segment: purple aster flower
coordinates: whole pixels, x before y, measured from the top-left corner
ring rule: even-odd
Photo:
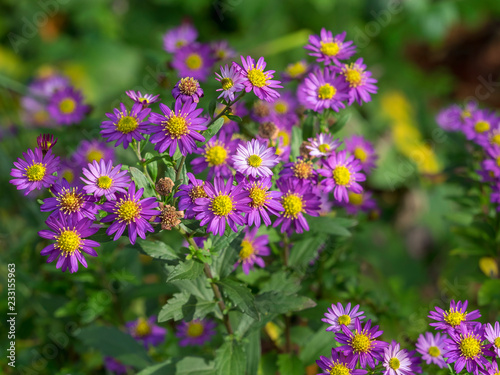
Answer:
[[[130,91],[126,91],[126,95],[132,99],[135,103],[142,104],[143,108],[145,108],[149,106],[149,105],[159,101],[159,95],[145,94],[143,94],[139,91],[136,92],[132,90],[128,90]]]
[[[208,179],[210,179],[214,176],[227,178],[233,175],[229,168],[231,160],[231,155],[234,153],[239,142],[238,140],[231,140],[231,135],[221,131],[217,135],[213,137],[201,148],[196,148],[195,153],[202,156],[191,161],[191,165],[195,174],[201,173],[203,171],[208,167],[209,168]]]
[[[354,46],[352,41],[345,42],[346,31],[333,37],[332,31],[328,31],[323,27],[319,35],[309,35],[309,44],[303,47],[313,52],[308,54],[316,58],[317,62],[322,62],[326,65],[330,65],[334,63],[339,63],[339,61],[348,59],[355,53],[356,47]]]
[[[72,216],[77,221],[86,218],[94,220],[98,210],[95,203],[96,199],[94,197],[84,194],[82,186],[72,187],[64,178],[60,183],[56,183],[51,187],[51,191],[54,197],[46,198],[40,208],[40,212],[52,212],[49,216],[56,216],[60,213],[66,216]]]
[[[43,154],[47,153],[57,142],[58,139],[53,137],[55,136],[51,134],[40,134],[37,138],[37,143]]]
[[[420,335],[416,344],[417,351],[422,355],[422,359],[428,364],[434,363],[441,368],[447,367],[444,357],[446,356],[445,341],[448,337],[446,334],[442,334],[438,333],[434,336],[431,332],[426,332],[424,337],[423,333]]]
[[[339,352],[336,348],[332,348],[331,357],[329,358],[320,355],[320,360],[316,360],[317,365],[323,370],[319,375],[362,375],[367,374],[367,371],[362,369],[355,369],[355,363],[353,364],[350,358],[340,351]]]
[[[400,344],[393,341],[390,346],[386,347],[384,351],[383,362],[383,366],[387,369],[384,371],[384,375],[413,375],[412,368],[412,361],[411,361],[407,351],[404,349],[400,349]]]
[[[334,139],[333,135],[326,133],[320,133],[317,137],[307,139],[312,144],[306,148],[310,150],[309,154],[312,156],[319,157],[328,156],[339,147],[342,143],[339,139]]]
[[[340,343],[345,345],[338,348],[351,358],[351,364],[356,364],[359,359],[360,366],[364,368],[367,364],[372,368],[374,368],[377,360],[382,360],[384,349],[389,345],[385,342],[377,340],[375,339],[384,333],[378,330],[378,326],[371,327],[371,320],[367,321],[364,327],[362,327],[360,320],[355,317],[354,327],[354,331],[349,330],[345,325],[341,326],[342,332],[344,333],[336,333],[336,340]]]
[[[41,252],[42,256],[48,255],[47,264],[57,259],[56,268],[60,268],[64,273],[68,268],[71,274],[78,271],[78,261],[87,269],[87,263],[83,253],[96,257],[98,253],[92,248],[100,246],[98,242],[85,238],[94,234],[99,230],[99,226],[92,224],[92,220],[85,218],[77,221],[76,216],[65,216],[60,213],[56,216],[51,216],[47,219],[46,223],[49,229],[40,231],[38,233],[40,237],[51,240],[56,242],[44,248]]]
[[[500,119],[494,126],[487,134],[487,141],[482,144],[483,147],[487,148],[492,147],[496,147],[500,146]]]
[[[181,321],[177,328],[176,336],[181,339],[179,343],[180,346],[202,346],[206,343],[209,342],[216,333],[215,329],[217,325],[216,323],[209,319],[195,319],[189,322]]]
[[[245,225],[245,219],[242,214],[249,211],[248,204],[251,200],[243,189],[243,185],[233,186],[233,179],[231,176],[226,183],[221,177],[216,177],[212,183],[206,182],[205,187],[205,191],[209,197],[205,198],[196,198],[194,210],[196,213],[196,219],[201,221],[201,226],[208,224],[207,232],[211,232],[215,235],[223,235],[226,227],[226,221],[231,229],[237,233],[237,225]]]
[[[224,61],[230,59],[231,59],[236,56],[236,54],[235,50],[231,48],[226,40],[222,40],[220,41],[216,41],[211,43],[210,45],[212,52],[213,56],[219,61]]]
[[[147,319],[140,317],[137,320],[128,322],[125,325],[126,331],[139,342],[143,344],[147,350],[151,346],[156,346],[160,345],[164,342],[167,330],[166,329],[155,324],[156,320],[156,316],[153,315]]]
[[[411,364],[410,368],[412,373],[416,373],[418,374],[423,372],[422,368],[421,367],[422,360],[420,356],[418,355],[416,350],[411,350],[413,351],[408,351],[408,356],[410,360]]]
[[[212,67],[215,61],[212,57],[210,48],[207,44],[193,43],[181,48],[176,52],[173,58],[172,63],[173,68],[177,70],[180,77],[191,77],[201,81],[205,81],[211,72]]]
[[[126,375],[128,370],[132,367],[124,365],[117,360],[111,357],[106,356],[108,357],[104,357],[104,365],[107,370],[117,375]]]
[[[83,168],[82,173],[86,178],[81,177],[81,180],[86,184],[83,188],[86,193],[91,194],[98,198],[105,196],[107,200],[116,200],[117,198],[115,194],[116,192],[126,193],[125,189],[131,181],[127,174],[127,170],[121,171],[121,164],[113,167],[111,161],[105,161],[102,158],[99,164],[96,160],[89,164],[87,168]]]
[[[465,123],[465,119],[471,117],[473,113],[477,110],[477,104],[473,102],[468,102],[464,108],[456,104],[454,104],[440,111],[437,116],[436,119],[437,124],[442,128],[447,131],[456,131],[463,130]]]
[[[188,23],[184,23],[176,28],[169,29],[166,33],[163,38],[164,44],[164,48],[167,52],[174,53],[178,51],[181,48],[196,41],[198,33],[195,27]]]
[[[249,92],[253,90],[254,94],[260,99],[271,103],[281,96],[274,88],[283,88],[279,85],[280,81],[272,79],[275,71],[271,70],[264,72],[266,65],[263,57],[260,57],[256,65],[254,59],[248,55],[246,59],[241,55],[242,67],[235,63],[236,67],[240,72],[244,79],[245,91]]]
[[[497,375],[500,373],[500,369],[499,368],[496,360],[491,361],[493,362],[487,364],[484,371],[482,372],[486,375]]]
[[[113,241],[116,241],[123,233],[126,228],[128,228],[128,234],[131,245],[135,244],[137,236],[145,240],[146,232],[155,232],[149,221],[156,216],[155,221],[159,221],[159,217],[158,203],[155,197],[146,198],[141,200],[145,188],[137,190],[134,181],[128,187],[128,192],[125,194],[118,193],[116,201],[110,202],[106,202],[102,205],[102,209],[110,214],[103,218],[100,222],[110,222],[114,221],[107,230],[106,234],[110,235],[115,234]]]
[[[463,302],[459,300],[457,303],[451,299],[449,311],[446,311],[436,306],[434,311],[430,311],[428,316],[429,318],[437,321],[437,323],[430,323],[430,326],[434,326],[438,330],[442,330],[450,332],[463,326],[469,326],[479,324],[478,322],[473,322],[473,320],[478,319],[481,315],[478,309],[470,312],[466,311],[468,305],[468,301]]]
[[[345,207],[346,211],[349,215],[355,215],[362,211],[368,213],[370,213],[377,209],[377,203],[372,197],[372,193],[368,191],[364,191],[360,193],[356,193],[350,192],[348,194],[348,202],[343,202],[343,206]]]
[[[274,101],[271,106],[273,112],[278,119],[288,124],[290,127],[298,124],[299,118],[295,110],[298,104],[297,100],[295,96],[292,92],[288,91],[284,91],[279,98]]]
[[[205,119],[199,116],[204,109],[200,108],[196,109],[197,104],[190,101],[183,103],[179,97],[175,103],[174,111],[165,105],[160,103],[160,108],[163,114],[152,113],[150,119],[152,124],[145,129],[147,133],[151,134],[149,141],[155,145],[155,150],[162,153],[169,149],[170,156],[173,156],[178,146],[183,157],[192,152],[197,148],[195,141],[203,142],[206,139],[198,132],[206,130]]]
[[[48,113],[46,105],[32,97],[26,96],[21,98],[21,106],[23,111],[22,116],[22,120],[34,126],[53,127],[54,125]]]
[[[42,78],[38,78],[31,82],[28,88],[30,93],[36,96],[44,98],[48,98],[57,91],[60,91],[66,88],[70,87],[70,82],[68,78],[64,76],[57,74],[51,74]]]
[[[50,99],[47,109],[50,115],[58,124],[69,125],[80,122],[85,117],[86,113],[90,110],[89,106],[83,104],[83,97],[81,92],[71,87],[68,87],[61,90],[54,92]]]
[[[221,83],[221,87],[215,91],[222,91],[218,98],[223,97],[227,102],[234,101],[235,97],[234,93],[241,92],[245,87],[243,77],[233,64],[231,67],[226,66],[222,67],[221,65],[220,69],[221,73],[215,73],[216,77],[215,79]]]
[[[342,76],[337,76],[336,73],[326,69],[322,70],[316,69],[305,78],[304,83],[301,87],[305,100],[310,108],[317,112],[320,112],[327,108],[330,108],[337,112],[342,108],[346,108],[343,102],[349,100],[349,87],[348,85]]]
[[[195,201],[198,198],[209,198],[205,191],[204,185],[204,181],[196,178],[192,173],[188,172],[187,176],[189,180],[189,184],[185,185],[186,184],[180,185],[175,197],[179,197],[178,209],[185,212],[184,217],[187,219],[193,219],[196,213],[193,209],[196,206]]]
[[[486,149],[486,153],[485,160],[482,161],[481,164],[483,171],[484,172],[480,173],[485,181],[489,181],[499,177],[500,177],[500,146],[491,146]]]
[[[460,325],[454,330],[447,331],[451,339],[445,339],[447,354],[447,364],[454,363],[454,369],[458,375],[465,366],[468,373],[474,373],[474,375],[478,375],[480,371],[483,372],[483,367],[489,363],[485,356],[494,356],[494,353],[488,350],[489,345],[483,344],[484,338],[484,328],[479,324],[474,326]]]
[[[78,178],[81,171],[81,166],[78,165],[72,160],[63,159],[60,164],[60,168],[58,172],[57,181],[60,182],[64,179],[72,186],[76,186],[81,185],[81,182]]]
[[[495,114],[494,112],[485,109],[483,110],[477,110],[472,113],[471,116],[465,119],[465,123],[463,127],[463,132],[468,140],[471,140],[480,145],[484,146],[488,145],[488,135],[489,131],[493,129],[498,127],[499,118]]]
[[[100,162],[101,159],[108,161],[113,161],[115,157],[115,153],[113,148],[107,146],[107,144],[103,142],[96,139],[89,141],[85,140],[81,141],[72,157],[78,165],[85,166],[89,163],[91,163],[94,161]]]
[[[300,156],[296,161],[287,163],[283,165],[283,169],[279,174],[281,178],[289,178],[298,180],[302,180],[310,183],[317,184],[317,173],[311,160],[306,160]]]
[[[307,214],[311,216],[318,216],[320,201],[315,189],[312,189],[310,184],[305,182],[291,179],[278,179],[277,184],[278,188],[283,194],[280,202],[285,210],[272,226],[276,227],[282,224],[281,233],[287,232],[290,236],[294,230],[298,233],[302,233],[304,230],[309,231],[308,223],[303,214]]]
[[[59,170],[59,157],[54,157],[51,150],[50,150],[44,155],[41,148],[35,148],[35,150],[28,149],[26,153],[23,153],[24,160],[20,158],[14,164],[15,168],[12,168],[10,175],[15,178],[9,181],[13,185],[17,186],[17,190],[26,190],[25,195],[27,195],[35,189],[40,190],[43,188],[47,188],[55,182],[57,178],[52,174]]]
[[[292,80],[301,80],[308,74],[310,70],[309,66],[305,60],[301,60],[294,63],[288,64],[285,70],[282,74],[283,81],[288,82]]]
[[[282,210],[283,212],[283,207],[279,201],[282,194],[277,191],[270,191],[272,185],[272,181],[271,177],[257,179],[251,178],[249,182],[245,180],[238,182],[244,184],[244,188],[247,192],[251,200],[248,204],[250,209],[246,216],[248,225],[250,226],[254,225],[259,228],[261,224],[261,216],[263,221],[266,226],[272,225],[268,212],[279,217]]]
[[[375,164],[377,159],[374,148],[371,142],[370,142],[363,137],[357,135],[353,135],[345,140],[346,150],[355,157],[354,158],[360,161],[363,171],[368,172],[375,168]]]
[[[360,162],[353,157],[355,156],[347,156],[346,150],[334,153],[328,158],[324,162],[323,168],[318,170],[318,173],[325,177],[327,177],[321,182],[325,192],[334,191],[334,198],[339,202],[348,201],[348,190],[358,194],[362,192],[362,187],[357,183],[366,180],[365,175],[358,172],[362,169]]]
[[[236,170],[245,175],[250,175],[255,178],[258,177],[265,177],[274,175],[271,169],[272,168],[279,163],[275,154],[275,149],[271,147],[267,147],[264,143],[260,143],[257,139],[253,139],[245,144],[247,145],[240,144],[237,149],[236,153],[232,157],[233,165]]]
[[[492,344],[492,348],[498,357],[500,357],[500,323],[496,321],[494,327],[493,325],[489,323],[485,325],[485,338]]]
[[[356,101],[362,106],[362,102],[368,102],[372,100],[370,94],[375,94],[378,89],[375,85],[378,81],[372,77],[372,73],[366,70],[367,66],[363,62],[363,58],[359,58],[356,62],[348,64],[340,64],[333,69],[344,77],[349,86],[349,99],[348,104],[350,105]]]
[[[359,311],[359,305],[354,306],[351,310],[351,303],[349,302],[344,309],[340,301],[337,305],[333,304],[328,308],[328,312],[324,314],[325,318],[321,319],[324,322],[330,325],[326,330],[327,331],[339,332],[342,330],[342,326],[346,326],[348,329],[352,330],[354,327],[354,318],[364,319],[365,317],[363,311]]]
[[[101,135],[106,138],[108,143],[116,140],[115,147],[118,147],[121,143],[126,150],[133,139],[138,141],[145,140],[141,133],[145,132],[149,123],[146,118],[152,110],[148,108],[143,108],[142,104],[136,103],[135,102],[130,112],[128,112],[124,104],[120,103],[120,109],[114,109],[112,113],[106,113],[106,115],[110,120],[103,121],[101,124]]]
[[[199,81],[191,77],[186,77],[180,79],[176,84],[172,92],[174,99],[180,98],[181,102],[184,103],[190,101],[195,102],[193,103],[198,103],[200,98],[204,96],[204,93],[200,86]]]
[[[248,275],[250,271],[254,268],[255,264],[263,268],[265,267],[265,263],[261,256],[266,256],[270,255],[270,251],[268,247],[269,240],[269,236],[267,235],[256,236],[257,232],[259,228],[255,226],[252,230],[248,227],[244,229],[245,235],[241,243],[241,249],[239,253],[239,259],[235,265],[235,269],[240,263],[242,266],[243,272]]]

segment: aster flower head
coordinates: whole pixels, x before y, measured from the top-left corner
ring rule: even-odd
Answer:
[[[49,134],[40,134],[37,138],[37,144],[44,154],[48,151],[56,144],[58,139],[53,136],[55,135]]]
[[[255,178],[258,177],[265,177],[274,175],[271,169],[278,164],[278,161],[273,147],[268,147],[263,143],[256,139],[247,142],[246,145],[240,144],[232,158],[234,168],[239,172],[245,175],[250,175]]]
[[[317,112],[320,112],[327,108],[330,108],[337,112],[342,108],[346,108],[343,102],[349,100],[349,87],[343,77],[327,69],[322,70],[316,69],[310,73],[304,81],[304,84],[299,87],[301,91],[308,108],[312,109]]]
[[[156,316],[152,316],[146,319],[140,316],[137,320],[128,322],[125,325],[126,331],[139,342],[143,344],[147,350],[151,346],[156,346],[160,345],[164,342],[167,330],[166,329],[155,324],[156,320]]]
[[[486,148],[486,154],[485,158],[481,163],[482,171],[478,172],[482,177],[484,181],[491,182],[498,179],[500,176],[500,146],[495,146],[497,145]]]
[[[434,336],[431,332],[426,332],[425,335],[421,334],[418,339],[416,345],[417,351],[422,355],[422,359],[428,364],[433,363],[441,368],[445,368],[447,366],[444,357],[446,357],[445,340],[449,337],[445,334],[436,333]]]
[[[282,170],[280,172],[280,178],[290,178],[295,180],[304,181],[310,183],[316,184],[317,180],[317,172],[314,168],[312,161],[299,157],[293,162],[285,163]]]
[[[117,360],[111,357],[107,356],[108,357],[104,357],[104,367],[109,371],[117,375],[126,375],[128,370],[130,369],[130,366],[127,366],[123,364]]]
[[[180,77],[191,77],[201,81],[205,81],[211,72],[211,69],[215,61],[211,55],[211,51],[209,45],[197,43],[193,43],[181,48],[176,52],[173,58],[172,63],[173,68],[177,70]]]
[[[410,360],[411,364],[410,369],[411,367],[411,372],[414,373],[418,374],[423,372],[422,368],[421,367],[422,362],[422,358],[418,355],[416,350],[411,350],[413,351],[408,351],[408,356]]]
[[[86,184],[83,188],[86,193],[91,194],[98,198],[105,196],[107,200],[113,200],[117,199],[116,192],[126,193],[125,188],[129,185],[130,181],[126,170],[121,171],[121,164],[113,167],[112,162],[101,159],[100,162],[94,161],[87,166],[87,168],[83,168],[82,172],[85,177],[81,177],[81,180]]]
[[[354,322],[356,318],[361,319],[365,318],[363,311],[359,311],[359,305],[354,306],[351,310],[351,303],[349,302],[344,309],[340,302],[338,302],[337,305],[333,304],[328,308],[328,312],[324,314],[325,318],[321,319],[324,322],[330,325],[325,331],[339,332],[342,330],[342,326],[346,326],[348,329],[352,330],[354,327]]]
[[[372,198],[372,192],[368,191],[364,191],[360,193],[348,192],[348,201],[343,203],[344,208],[345,206],[346,212],[350,215],[357,215],[360,211],[368,213],[374,212],[378,208],[376,200]]]
[[[77,186],[82,184],[78,177],[81,172],[81,166],[77,165],[74,160],[70,159],[63,159],[60,164],[60,168],[58,172],[57,181],[60,182],[64,179],[72,186]]]
[[[281,233],[287,232],[290,236],[294,231],[301,234],[304,230],[308,231],[309,227],[304,214],[312,216],[318,216],[320,207],[320,199],[315,189],[312,189],[310,184],[306,182],[288,178],[278,180],[277,185],[279,189],[283,194],[280,199],[280,202],[283,207],[283,211],[278,219],[274,223],[274,227],[281,225]]]
[[[10,175],[15,178],[9,181],[13,185],[17,186],[17,190],[26,190],[25,195],[27,195],[35,189],[40,190],[43,188],[47,188],[53,184],[57,178],[52,175],[60,169],[59,157],[54,156],[50,150],[44,155],[41,148],[35,148],[35,150],[28,149],[26,153],[23,153],[24,160],[20,158],[14,164],[15,168],[11,169]]]
[[[463,128],[463,132],[468,140],[471,140],[480,145],[484,146],[488,146],[488,135],[491,130],[497,128],[499,124],[500,119],[496,116],[494,112],[484,109],[482,110],[477,110],[472,113],[471,116],[466,118]]]
[[[363,375],[367,373],[367,371],[362,369],[355,369],[355,363],[353,364],[350,358],[340,351],[335,348],[332,348],[331,357],[329,358],[320,355],[320,360],[316,360],[316,364],[320,367],[322,371],[319,375]]]
[[[174,99],[180,99],[183,103],[189,101],[196,103],[198,103],[200,98],[204,96],[204,93],[200,86],[199,81],[191,77],[184,77],[179,80],[176,84],[172,92]]]
[[[385,348],[383,358],[383,365],[385,368],[384,375],[413,375],[412,366],[412,362],[407,351],[404,349],[400,349],[400,344],[393,341],[389,346]]]
[[[32,125],[37,126],[43,126],[50,127],[54,126],[53,121],[52,122],[47,110],[47,106],[34,98],[30,96],[26,96],[21,98],[22,116],[23,121]]]
[[[282,74],[283,81],[286,82],[293,80],[302,80],[310,70],[309,66],[305,60],[301,60],[294,63],[289,63]]]
[[[319,157],[328,156],[338,148],[342,143],[339,139],[334,139],[333,135],[326,133],[320,133],[317,137],[313,138],[309,138],[310,145],[306,146],[309,151],[309,156]]]
[[[184,319],[177,327],[176,336],[182,340],[178,341],[180,346],[202,346],[206,343],[209,342],[216,333],[215,329],[217,325],[216,323],[209,319],[195,319],[187,323]]]
[[[491,348],[495,353],[497,357],[500,357],[500,324],[499,322],[495,322],[494,327],[493,325],[489,323],[485,325],[485,338],[492,344],[492,348]]]
[[[261,224],[261,218],[264,223],[267,226],[271,225],[271,220],[268,213],[279,216],[283,208],[279,200],[282,194],[279,192],[270,190],[272,186],[271,176],[259,179],[249,178],[248,183],[243,177],[239,183],[243,183],[245,191],[248,193],[248,197],[252,200],[248,204],[250,209],[246,216],[248,225],[250,226],[254,225],[258,228]]]
[[[220,66],[220,74],[216,72],[216,80],[220,82],[221,86],[222,87],[216,90],[222,92],[217,98],[224,98],[227,102],[234,101],[235,97],[235,93],[243,91],[245,87],[243,77],[233,64],[229,68],[227,64],[224,67]]]
[[[155,145],[155,150],[162,153],[169,149],[170,156],[173,156],[178,146],[180,151],[183,156],[193,152],[197,147],[195,141],[203,142],[205,139],[199,132],[207,129],[204,124],[206,121],[203,117],[199,117],[203,110],[202,108],[196,109],[197,104],[189,100],[183,103],[179,97],[175,103],[173,112],[167,105],[160,104],[160,109],[163,114],[152,113],[150,120],[152,125],[147,126],[145,131],[151,135],[149,141]]]
[[[213,183],[206,182],[205,187],[205,191],[208,197],[196,198],[194,210],[196,213],[196,219],[201,221],[201,226],[208,225],[207,232],[222,236],[225,232],[226,222],[233,231],[237,232],[237,225],[241,226],[245,225],[245,219],[242,215],[250,210],[248,204],[251,200],[243,189],[243,185],[233,186],[233,179],[231,176],[226,183],[223,178],[215,177]]]
[[[106,113],[106,115],[109,119],[101,123],[101,135],[109,142],[116,141],[115,146],[116,147],[122,144],[125,149],[127,149],[129,145],[134,139],[138,141],[144,140],[143,134],[147,128],[147,124],[149,123],[146,118],[152,110],[148,108],[143,108],[142,104],[135,103],[129,113],[123,103],[120,104],[120,109],[114,109],[112,113]]]
[[[41,254],[43,256],[48,255],[47,264],[57,259],[56,268],[60,268],[64,273],[68,268],[71,274],[78,271],[78,263],[82,264],[86,269],[87,263],[83,253],[96,257],[98,253],[93,249],[101,245],[97,242],[86,238],[94,234],[99,230],[99,226],[92,224],[92,220],[85,218],[79,220],[74,216],[67,216],[60,214],[53,216],[49,216],[46,222],[49,229],[40,231],[38,233],[40,237],[51,240],[55,240],[54,243],[42,249]]]
[[[366,178],[364,174],[360,173],[362,167],[358,160],[354,160],[354,156],[347,156],[346,150],[334,153],[328,158],[324,162],[323,168],[318,170],[318,173],[326,177],[321,183],[325,192],[329,192],[333,190],[335,199],[340,202],[349,200],[348,191],[360,194],[363,189],[358,182],[365,181]]]
[[[168,52],[173,53],[177,52],[179,49],[196,41],[198,36],[198,32],[194,26],[189,23],[185,23],[175,28],[169,29],[166,33],[163,38],[164,45],[164,49]]]
[[[281,93],[279,98],[270,105],[272,112],[272,114],[269,119],[270,121],[274,121],[275,118],[287,124],[290,128],[293,126],[298,124],[299,118],[295,110],[297,107],[297,100],[295,94],[289,91],[285,91]]]
[[[184,211],[185,219],[190,219],[194,218],[195,214],[194,207],[196,206],[195,201],[198,198],[209,198],[205,191],[204,185],[204,181],[200,179],[196,179],[192,173],[188,172],[187,175],[189,182],[190,183],[181,185],[174,197],[179,197],[179,201],[178,206],[179,210]]]
[[[159,101],[159,95],[147,94],[143,94],[139,91],[136,92],[132,90],[128,90],[130,91],[126,91],[126,95],[134,101],[135,103],[142,104],[143,108],[145,108],[149,106],[149,105]]]
[[[472,116],[472,113],[477,110],[477,104],[473,102],[467,102],[464,107],[454,104],[440,111],[437,116],[436,119],[437,124],[443,129],[447,131],[458,131],[462,130],[465,124],[466,119]]]
[[[212,52],[213,56],[219,61],[223,61],[234,58],[236,54],[235,50],[230,47],[228,41],[224,40],[219,40],[221,41],[216,41],[211,43],[210,45]]]
[[[383,332],[378,330],[379,326],[371,326],[371,320],[367,321],[364,327],[362,326],[359,318],[355,318],[354,323],[354,330],[352,331],[344,325],[341,325],[342,333],[336,333],[336,340],[344,346],[337,348],[343,351],[346,355],[351,357],[351,363],[355,364],[359,361],[361,367],[364,368],[367,364],[372,368],[374,368],[377,360],[382,360],[384,349],[389,345],[385,342],[376,340]]]
[[[47,109],[50,115],[58,124],[69,125],[80,122],[85,117],[86,113],[90,110],[89,106],[83,104],[83,97],[81,92],[71,87],[67,87],[54,93],[50,98],[50,100]]]
[[[70,82],[68,78],[64,76],[57,74],[50,74],[50,75],[35,79],[29,84],[28,89],[30,93],[36,96],[44,98],[48,98],[57,91],[61,91],[70,86]]]
[[[478,309],[467,313],[468,300],[464,302],[460,301],[456,302],[451,299],[449,311],[446,311],[436,306],[434,311],[430,311],[428,317],[438,322],[429,324],[437,329],[450,332],[464,326],[475,325],[479,323],[472,320],[478,319],[481,315]]]
[[[256,264],[262,268],[265,268],[265,263],[261,256],[270,256],[270,250],[268,246],[269,240],[269,236],[267,235],[256,236],[259,228],[255,226],[252,230],[247,227],[245,230],[245,235],[241,243],[241,249],[239,253],[239,258],[234,268],[241,264],[244,273],[248,275],[250,271],[254,268]]]
[[[346,150],[353,155],[355,159],[359,160],[363,171],[369,173],[375,166],[376,160],[378,158],[373,147],[372,143],[367,140],[362,136],[353,135],[345,140]]]
[[[345,42],[346,32],[339,34],[334,37],[331,31],[328,31],[323,27],[319,35],[313,35],[309,36],[309,44],[303,48],[310,50],[309,56],[316,57],[317,62],[322,62],[326,65],[330,65],[335,63],[339,63],[339,61],[348,59],[355,53],[356,47],[354,46],[352,41]]]
[[[274,70],[264,71],[266,64],[263,57],[260,57],[256,64],[255,61],[250,55],[245,58],[241,56],[242,67],[235,63],[237,68],[244,79],[245,91],[249,92],[253,90],[254,94],[260,99],[271,103],[281,96],[274,88],[282,88],[279,81],[273,79]]]
[[[363,58],[359,58],[356,62],[348,64],[340,64],[335,69],[345,79],[349,86],[349,97],[348,104],[351,105],[356,100],[360,106],[364,102],[370,102],[371,98],[370,94],[375,94],[378,90],[376,85],[377,80],[371,77],[372,73],[366,70],[367,66],[363,62]]]
[[[141,199],[145,188],[137,190],[134,182],[131,182],[128,187],[128,191],[124,194],[118,192],[116,201],[106,202],[102,205],[102,209],[109,214],[100,221],[105,222],[113,222],[106,230],[107,235],[115,234],[113,240],[116,241],[123,233],[127,228],[130,244],[134,245],[137,237],[138,236],[144,240],[146,236],[146,232],[155,232],[150,223],[155,216],[154,222],[160,222],[158,204],[155,197]]]
[[[496,360],[492,360],[492,362],[487,364],[485,367],[485,371],[483,371],[483,374],[488,375],[498,375],[500,372],[500,368],[499,370],[498,364]]]
[[[75,163],[81,166],[85,166],[89,163],[91,163],[94,161],[100,162],[100,160],[113,161],[115,157],[114,149],[108,146],[104,142],[94,139],[89,141],[85,140],[81,141],[76,150],[73,156]]]

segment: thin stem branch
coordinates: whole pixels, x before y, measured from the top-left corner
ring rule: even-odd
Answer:
[[[291,353],[292,351],[291,332],[291,316],[286,314],[285,314],[284,318],[285,322],[285,352],[287,353]],[[284,264],[288,269],[289,263],[289,258],[290,244],[288,236],[285,232],[284,234],[283,240],[284,244]]]

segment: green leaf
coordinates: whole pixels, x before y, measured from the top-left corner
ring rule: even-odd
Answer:
[[[129,171],[132,175],[132,177],[136,184],[137,189],[144,188],[144,197],[151,197],[156,196],[155,190],[152,187],[150,183],[147,178],[141,171],[134,167],[130,167]]]
[[[325,236],[318,235],[316,236],[303,239],[294,243],[290,253],[289,265],[293,267],[303,267],[308,265],[310,261],[314,259],[317,256],[319,247],[324,243],[326,239]]]
[[[249,289],[243,284],[233,280],[229,279],[225,279],[217,282],[217,284],[221,286],[223,291],[234,304],[238,310],[250,316],[256,320],[259,320],[259,315],[254,303],[254,297]]]
[[[211,139],[220,130],[224,123],[224,118],[220,118],[214,122],[208,129],[204,131],[202,135],[205,137],[205,142],[197,142],[198,145],[201,146],[203,145]]]
[[[333,134],[334,134],[340,131],[347,123],[350,118],[351,115],[348,113],[343,115],[334,123],[334,125],[330,128],[330,132]]]
[[[155,181],[157,180],[158,172],[158,166],[157,161],[151,161],[147,163],[147,169],[154,182]],[[154,158],[154,156],[152,153],[148,152],[145,155],[145,157],[146,161],[150,160]]]
[[[214,311],[217,305],[215,301],[202,299],[192,294],[188,294],[186,291],[181,293],[177,293],[173,295],[162,308],[158,316],[158,321],[161,322],[168,321],[172,319],[176,321],[183,319],[187,321],[190,321],[194,319],[203,319],[208,314]]]
[[[201,235],[205,235],[206,234],[206,230],[205,226],[200,226],[200,222],[199,220],[191,219],[187,219],[185,220],[181,220],[181,222],[180,227],[184,230],[188,232],[192,237],[196,237],[197,234]]]
[[[303,345],[300,352],[299,357],[303,364],[307,366],[315,363],[315,362],[321,355],[329,357],[331,353],[332,343],[334,341],[332,337],[333,336],[332,332],[327,332],[323,326],[319,331],[314,334],[307,342],[303,343]]]
[[[300,287],[300,279],[283,271],[279,271],[272,274],[269,280],[262,284],[260,291],[260,293],[270,292],[274,291],[284,293],[288,295],[293,294],[299,291]],[[294,245],[292,253],[294,253],[296,244]]]
[[[479,306],[484,306],[496,302],[497,306],[500,299],[500,279],[492,279],[484,282],[484,283],[481,287],[478,292],[478,302]]]
[[[256,331],[247,337],[247,342],[245,345],[245,355],[247,364],[246,365],[246,375],[257,375],[261,356],[261,348],[260,331]]]
[[[277,364],[280,374],[293,375],[302,375],[306,373],[305,367],[297,356],[287,353],[285,354],[279,354],[278,357]]]
[[[203,264],[193,259],[190,259],[185,261],[178,264],[168,276],[166,281],[168,282],[176,280],[183,280],[188,279],[190,280],[195,279],[203,273]]]
[[[206,362],[206,359],[199,357],[185,357],[176,362],[172,362],[172,360],[168,360],[165,362],[151,366],[141,371],[136,375],[163,375],[167,374],[186,375],[215,375],[214,362]]]
[[[324,217],[314,217],[308,216],[307,221],[312,232],[335,235],[340,236],[347,237],[351,237],[351,232],[346,229],[344,220],[339,220],[339,218],[323,216]]]
[[[210,118],[213,118],[214,116],[215,111],[217,102],[215,99],[212,99],[209,104],[208,111]]]
[[[212,241],[212,248],[218,250],[218,256],[214,258],[213,267],[215,275],[217,275],[221,278],[225,278],[231,273],[238,258],[239,250],[244,234],[240,227],[239,233],[232,232],[228,237],[222,236],[215,236],[211,235]]]
[[[227,341],[216,351],[215,356],[215,375],[243,374],[245,373],[246,359],[243,351],[242,346],[234,341]]]
[[[231,120],[236,122],[238,123],[242,122],[242,121],[241,117],[235,115],[227,114],[226,116]]]
[[[147,255],[151,256],[153,258],[163,260],[175,260],[180,259],[173,248],[161,241],[153,241],[138,239],[136,243],[133,247],[139,249]]]
[[[300,154],[300,147],[303,141],[303,135],[302,128],[297,126],[293,126],[292,129],[291,151],[292,160],[295,160]]]
[[[310,308],[315,307],[316,303],[308,297],[295,295],[289,295],[279,292],[274,291],[272,292],[267,292],[260,294],[255,297],[255,303],[260,313],[265,315],[274,314],[283,314],[295,311],[299,311]]]

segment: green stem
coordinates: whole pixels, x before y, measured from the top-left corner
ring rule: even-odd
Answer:
[[[285,322],[285,353],[291,353],[292,351],[291,332],[291,315],[285,314],[284,318]],[[290,246],[289,239],[286,233],[284,233],[284,264],[287,269],[289,265],[289,256]]]

